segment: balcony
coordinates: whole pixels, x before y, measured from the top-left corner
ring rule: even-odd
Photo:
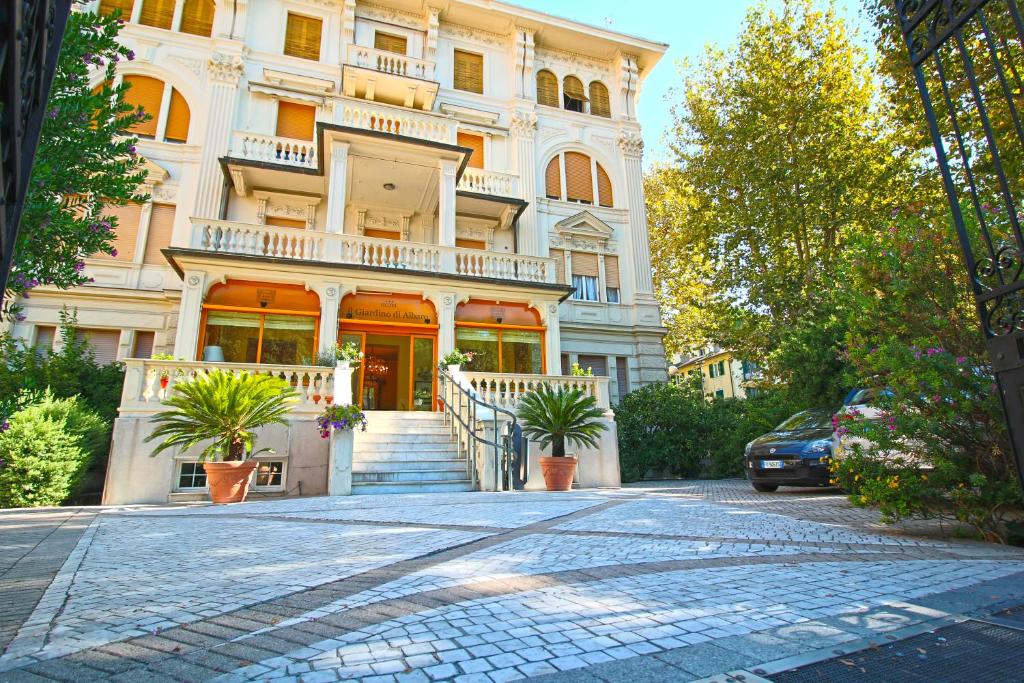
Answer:
[[[246,132],[236,132],[232,143],[232,156],[242,159],[270,164],[277,164],[306,169],[317,169],[316,146],[312,141],[308,141]]]
[[[456,189],[462,191],[495,196],[512,197],[518,197],[518,177],[512,174],[475,168],[467,167],[464,172]]]
[[[457,124],[454,120],[434,114],[426,114],[384,104],[363,102],[356,100],[349,100],[339,104],[340,117],[335,120],[341,125],[358,129],[403,136],[431,142],[455,144]]]
[[[372,238],[355,235],[214,220],[192,219],[193,230],[191,248],[209,253],[242,255],[311,262],[321,262],[386,269],[413,273],[448,274],[464,277],[502,280],[519,283],[555,283],[555,259],[410,242]]]
[[[434,63],[393,52],[351,44],[347,48],[347,56],[343,71],[342,90],[346,96],[428,111],[432,109],[439,87],[435,79],[435,67]]]

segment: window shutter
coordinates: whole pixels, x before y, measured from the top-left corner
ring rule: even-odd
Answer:
[[[165,86],[162,81],[146,76],[130,75],[124,77],[124,82],[131,86],[124,92],[124,101],[137,108],[141,108],[152,117],[148,120],[131,126],[128,131],[133,134],[146,137],[155,137],[157,129],[161,103]]]
[[[578,358],[578,363],[584,370],[589,367],[591,369],[594,376],[608,376],[607,357],[602,356],[580,355]]]
[[[558,86],[557,79],[552,72],[545,70],[540,70],[537,75],[537,100],[538,104],[555,107],[559,107]]]
[[[593,204],[593,179],[591,169],[591,159],[586,155],[576,152],[566,152],[565,156],[566,174],[566,187],[567,199],[571,201],[582,201]]]
[[[169,141],[187,142],[190,122],[190,110],[188,105],[183,96],[176,89],[172,89],[171,98],[168,113],[168,118],[164,138]]]
[[[315,61],[320,61],[320,48],[322,28],[322,23],[321,19],[295,14],[289,12],[287,18],[286,35],[285,39],[284,54]]]
[[[80,328],[76,330],[76,338],[80,341],[87,341],[92,348],[96,363],[100,365],[106,365],[116,360],[120,338],[120,330],[111,330]]]
[[[571,264],[572,274],[585,276],[598,277],[599,273],[598,264],[598,257],[596,253],[580,252],[572,252]]]
[[[175,0],[143,0],[143,3],[139,19],[139,24],[166,29],[171,29],[175,5]]]
[[[372,238],[392,240],[397,241],[401,241],[401,234],[398,232],[377,229],[365,228],[364,231],[363,236]]]
[[[597,170],[598,192],[599,205],[605,207],[612,207],[613,203],[612,184],[608,175],[599,163],[595,163]]]
[[[133,261],[141,212],[141,204],[131,203],[123,206],[110,205],[104,206],[102,213],[104,217],[117,217],[117,226],[114,230],[113,246],[117,253],[116,259]],[[104,258],[108,259],[113,257],[101,252],[94,253],[93,258]]]
[[[170,246],[176,210],[174,205],[153,203],[151,211],[151,216],[144,255],[144,263],[156,265],[166,265],[166,260],[160,250]]]
[[[590,102],[591,106],[590,113],[599,116],[609,118],[611,117],[611,112],[609,94],[608,90],[604,84],[598,81],[594,81],[589,85]]]
[[[618,262],[618,256],[605,256],[605,265],[606,287],[609,288],[620,288],[620,282]]]
[[[554,199],[561,199],[561,183],[560,160],[559,156],[555,156],[550,160],[546,170],[546,185],[545,196]]]
[[[586,101],[587,97],[585,96],[582,82],[577,78],[573,76],[567,76],[563,81],[563,90],[565,95],[577,100]]]
[[[556,278],[556,282],[560,284],[566,284],[564,251],[560,249],[549,249],[550,257],[555,260]]]
[[[38,352],[42,352],[52,350],[54,341],[56,334],[56,327],[52,326],[36,326],[35,331],[35,342],[33,346],[34,350]]]
[[[618,387],[618,393],[620,401],[629,391],[629,385],[627,359],[624,357],[618,357],[616,360],[616,376]]]
[[[284,101],[279,101],[276,136],[305,140],[312,140],[314,131],[316,107]]]
[[[485,241],[468,239],[456,238],[456,247],[463,248],[481,250],[486,250],[486,245]]]
[[[135,336],[133,349],[131,357],[147,359],[152,357],[155,333],[152,331],[136,331]]]
[[[469,167],[484,169],[484,139],[482,136],[458,132],[457,137],[457,145],[470,148],[473,150],[468,162]]]
[[[479,94],[483,94],[483,55],[472,53],[456,49],[454,53],[454,88]]]
[[[185,0],[183,8],[180,31],[184,33],[208,37],[212,35],[212,29],[215,11],[215,0]]]
[[[374,45],[375,49],[387,51],[403,55],[407,55],[407,38],[403,36],[398,36],[376,31],[374,38]]]
[[[266,216],[265,223],[267,225],[279,227],[287,227],[297,229],[306,229],[306,221],[279,217]]]
[[[98,11],[98,14],[105,17],[110,15],[117,10],[121,11],[120,18],[126,22],[129,21],[133,10],[134,0],[101,0]]]

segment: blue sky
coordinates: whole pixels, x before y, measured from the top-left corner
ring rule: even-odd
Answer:
[[[670,107],[674,102],[665,99],[671,88],[679,82],[676,63],[683,58],[695,63],[708,43],[725,47],[735,43],[747,8],[758,3],[754,0],[583,0],[509,0],[515,4],[622,32],[667,43],[671,47],[645,82],[639,112],[645,140],[645,165],[664,158],[663,133],[671,125]],[[870,43],[870,27],[863,15],[861,0],[835,0],[837,12],[860,32],[860,40],[866,45]],[[770,5],[776,5],[778,0],[769,0]],[[819,0],[823,7],[827,0]]]

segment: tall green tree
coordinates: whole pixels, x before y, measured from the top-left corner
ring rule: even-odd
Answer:
[[[904,202],[909,167],[890,138],[883,114],[875,107],[875,89],[865,52],[854,44],[847,27],[830,6],[819,11],[810,0],[785,0],[778,11],[762,5],[748,11],[737,47],[728,51],[710,47],[698,66],[686,74],[673,133],[676,172],[659,174],[654,181],[672,186],[653,195],[656,201],[666,195],[678,197],[670,234],[657,237],[655,243],[693,256],[707,265],[700,284],[711,293],[706,302],[711,337],[750,357],[764,357],[787,333],[818,313],[832,309],[833,271],[849,234],[881,230],[880,220]],[[694,287],[691,271],[656,270],[660,290],[676,292]],[[652,214],[672,212],[655,204]]]
[[[117,230],[117,219],[108,212],[109,206],[148,199],[137,189],[146,176],[142,157],[135,152],[137,139],[129,134],[129,127],[151,116],[123,100],[128,84],[112,86],[118,62],[135,59],[133,52],[116,41],[122,22],[117,16],[101,17],[93,13],[75,12],[69,18],[56,69],[26,197],[4,312],[17,315],[16,307],[11,308],[12,297],[44,284],[68,288],[86,283],[83,258],[96,253],[114,254],[113,239]]]

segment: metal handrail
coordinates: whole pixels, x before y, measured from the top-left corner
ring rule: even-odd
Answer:
[[[463,386],[442,367],[438,369],[439,399],[447,414],[451,415],[453,434],[457,436],[460,426],[467,438],[467,446],[472,485],[477,489],[477,471],[476,460],[477,446],[489,447],[493,449],[495,477],[495,490],[498,490],[502,472],[506,472],[507,483],[506,490],[512,490],[512,463],[514,458],[512,439],[517,422],[515,412],[484,402],[472,391]],[[476,428],[478,410],[481,406],[491,411],[495,441],[488,440],[476,433]],[[508,416],[509,420],[505,421],[505,427],[499,438],[498,421],[498,413]],[[456,389],[452,401],[449,402],[447,387],[450,385]],[[454,405],[454,396],[458,396],[458,406]],[[462,441],[460,437],[459,442],[461,449]]]

